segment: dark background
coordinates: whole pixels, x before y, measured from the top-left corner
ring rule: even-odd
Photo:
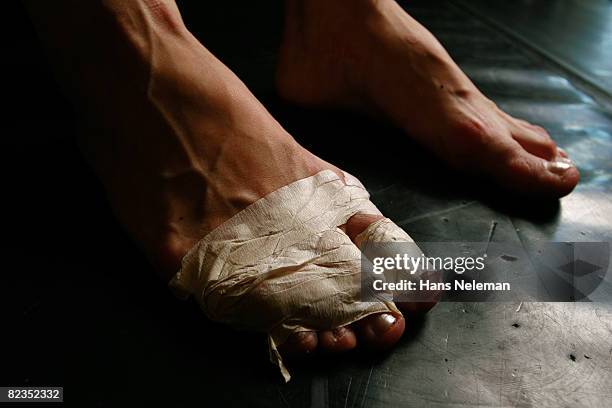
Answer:
[[[609,304],[527,304],[518,312],[515,304],[438,304],[425,322],[410,322],[409,333],[392,354],[375,358],[354,354],[341,358],[320,358],[294,371],[294,380],[285,386],[268,360],[263,336],[240,334],[207,322],[194,304],[176,301],[114,219],[100,185],[79,154],[74,143],[75,121],[73,109],[60,92],[31,25],[20,4],[12,0],[2,7],[9,32],[5,37],[3,64],[5,68],[2,150],[2,180],[5,226],[4,261],[0,278],[1,312],[0,385],[64,386],[67,404],[77,406],[365,406],[515,405],[522,406],[610,406],[612,402],[612,310]],[[336,112],[307,111],[283,104],[274,96],[271,80],[282,21],[282,2],[179,2],[187,24],[202,41],[247,83],[285,127],[309,149],[360,177],[372,193],[374,202],[418,241],[485,240],[492,221],[498,222],[496,239],[527,242],[531,239],[612,242],[612,204],[611,195],[612,123],[610,114],[612,13],[610,2],[592,0],[580,2],[550,0],[537,2],[411,1],[408,10],[435,33],[482,90],[510,113],[545,126],[576,161],[583,178],[577,191],[557,204],[515,199],[487,184],[451,173],[394,129],[363,118]],[[329,146],[332,138],[349,147]],[[384,166],[373,160],[390,157]]]

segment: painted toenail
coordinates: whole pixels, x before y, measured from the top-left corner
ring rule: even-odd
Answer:
[[[549,171],[550,171],[557,174],[562,174],[566,172],[568,170],[573,167],[573,163],[568,159],[558,158],[554,161],[550,162],[547,163],[547,167]]]
[[[393,327],[397,320],[397,318],[390,314],[382,314],[376,319],[372,323],[372,328],[373,332],[377,335],[382,335],[389,331]]]

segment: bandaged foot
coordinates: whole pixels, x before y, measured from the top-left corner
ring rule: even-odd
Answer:
[[[378,349],[391,347],[403,334],[405,321],[392,302],[358,303],[360,253],[354,241],[381,230],[399,231],[383,218],[369,201],[366,191],[355,179],[304,149],[279,125],[236,76],[202,46],[182,25],[176,9],[158,1],[151,10],[149,2],[116,2],[122,8],[117,20],[101,38],[105,41],[100,64],[91,64],[95,69],[76,79],[87,98],[95,128],[105,132],[84,132],[80,143],[108,191],[109,199],[120,220],[163,277],[182,295],[193,295],[210,318],[239,328],[269,333],[272,356],[289,378],[279,355],[302,354],[317,350],[337,352],[359,347]],[[122,64],[107,64],[120,59]]]
[[[171,282],[171,286],[181,297],[194,296],[210,320],[228,324],[235,328],[268,333],[271,358],[280,368],[286,380],[290,378],[277,347],[286,342],[290,335],[302,332],[325,331],[349,325],[367,316],[383,312],[399,315],[400,311],[391,301],[363,302],[360,298],[361,272],[361,251],[342,228],[355,213],[382,216],[369,199],[368,193],[358,180],[345,172],[343,181],[334,171],[326,170],[313,176],[297,181],[267,195],[240,212],[208,234],[183,257],[181,268]],[[383,218],[371,224],[354,239],[361,245],[366,240],[380,240],[389,242],[412,241],[406,233],[389,220]]]

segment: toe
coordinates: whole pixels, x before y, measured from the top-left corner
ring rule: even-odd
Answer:
[[[559,154],[555,143],[548,135],[545,131],[541,133],[523,126],[513,133],[513,138],[528,152],[534,155],[549,161],[554,159]]]
[[[392,347],[401,337],[405,328],[405,319],[400,315],[395,315],[388,313],[379,314],[368,316],[354,324],[356,335],[357,333],[357,341],[361,347],[374,350],[383,350]]]
[[[547,160],[532,154],[520,146],[516,146],[508,154],[505,161],[500,162],[498,167],[501,180],[507,187],[511,187],[525,193],[551,196],[556,198],[564,196],[570,193],[579,181],[579,172],[570,160],[559,155],[550,160]]]
[[[412,315],[413,316],[423,316],[433,308],[437,304],[441,297],[441,292],[437,292],[435,293],[427,293],[427,297],[434,298],[431,300],[427,300],[407,302],[403,302],[401,301],[395,302],[396,305],[403,313]],[[439,277],[435,275],[432,281],[438,281]]]
[[[531,130],[537,133],[546,138],[550,138],[550,136],[547,130],[542,127],[531,123],[521,119],[514,118],[508,115],[508,117],[509,117],[515,121],[519,126],[522,125],[522,126]]]
[[[294,333],[283,343],[278,348],[282,355],[289,357],[311,354],[317,347],[318,343],[318,337],[316,332],[310,331]]]
[[[365,317],[353,325],[357,337],[357,341],[361,347],[368,349],[381,350],[386,349],[392,346],[399,340],[403,333],[405,328],[405,319],[400,315],[396,315],[389,313],[381,313]],[[360,243],[356,242],[357,236],[363,232],[368,226],[384,217],[380,215],[362,214],[359,213],[352,216],[345,225],[345,232],[354,243],[359,247]]]
[[[423,293],[413,293],[405,297],[411,301],[399,301],[395,302],[397,307],[403,312],[414,314],[422,315],[426,313],[434,307],[440,299],[441,293],[430,291]],[[347,222],[344,227],[346,233],[357,247],[362,248],[363,242],[358,242],[357,238],[368,226],[384,217],[380,215],[361,214],[359,213],[351,217]],[[429,273],[420,277],[423,279],[427,279],[431,281],[440,281],[441,275],[437,273]]]
[[[362,232],[371,224],[385,217],[379,215],[363,214],[359,213],[352,216],[347,222],[344,227],[345,232],[353,242],[359,247],[359,243],[356,242],[356,237]]]
[[[357,344],[355,333],[351,327],[340,327],[333,330],[320,332],[318,335],[319,342],[318,343],[321,350],[332,352],[343,352],[351,350],[355,348]]]

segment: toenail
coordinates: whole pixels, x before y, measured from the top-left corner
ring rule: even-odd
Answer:
[[[380,336],[384,334],[390,330],[394,325],[398,319],[396,317],[390,314],[385,314],[378,315],[378,318],[374,319],[371,324],[372,329],[375,334]]]
[[[568,170],[573,167],[573,164],[570,159],[558,158],[555,161],[547,162],[547,166],[548,170],[554,173],[558,174],[562,174],[566,172]]]
[[[343,338],[346,334],[346,330],[344,327],[341,327],[337,328],[332,331],[333,337],[334,342],[336,342]]]
[[[295,344],[303,344],[308,343],[311,339],[312,333],[308,332],[299,332],[292,336],[290,338],[291,342]]]

